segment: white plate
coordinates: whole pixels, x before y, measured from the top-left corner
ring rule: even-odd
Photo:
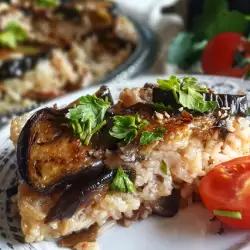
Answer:
[[[182,211],[175,217],[171,219],[151,217],[147,220],[135,223],[129,228],[116,227],[108,231],[98,239],[102,250],[163,250],[168,249],[203,250],[229,250],[250,249],[250,244],[248,247],[248,241],[250,241],[250,233],[244,232],[238,232],[226,230],[226,233],[220,236],[206,229],[217,225],[208,221],[212,215],[199,205],[196,205]],[[7,126],[0,131],[0,249],[35,250],[59,249],[54,242],[46,242],[30,244],[25,244],[21,243],[20,220],[13,217],[10,207],[11,201],[10,196],[18,182],[18,178],[14,148],[9,138],[9,127]],[[207,76],[197,76],[200,82],[207,84],[209,87],[221,93],[237,93],[240,89],[250,93],[250,87],[249,83],[235,78],[227,78]],[[128,80],[119,84],[114,84],[109,86],[113,95],[116,99],[121,89],[125,87],[132,87],[143,86],[144,83],[154,82],[158,78],[166,78],[166,76],[151,76],[147,77],[143,77],[133,80]],[[89,93],[94,93],[97,87],[92,88],[80,91],[71,95],[65,96],[45,105],[50,106],[55,102],[60,106],[66,105],[80,96]]]

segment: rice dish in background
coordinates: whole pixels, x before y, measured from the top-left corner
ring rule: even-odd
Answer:
[[[133,25],[126,17],[116,13],[115,8],[111,2],[97,1],[93,1],[81,3],[77,5],[61,6],[54,8],[38,8],[33,1],[13,1],[13,6],[1,2],[0,7],[0,43],[1,37],[7,33],[12,31],[13,27],[23,36],[20,43],[5,45],[3,40],[0,49],[0,113],[14,112],[41,102],[49,100],[75,90],[83,88],[103,78],[126,61],[136,48],[137,44],[137,34]]]

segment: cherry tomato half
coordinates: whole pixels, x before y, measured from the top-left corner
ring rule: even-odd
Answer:
[[[250,156],[245,156],[221,164],[217,166],[208,173],[201,181],[199,187],[200,194],[203,201],[206,207],[212,212],[216,210],[231,212],[240,212],[242,219],[233,218],[225,216],[215,216],[222,222],[233,228],[240,229],[250,229]]]
[[[202,58],[202,67],[205,74],[223,75],[239,77],[243,77],[250,68],[249,64],[243,68],[237,68],[233,67],[236,51],[245,51],[247,57],[250,47],[249,42],[239,33],[230,32],[226,32],[218,35],[209,41],[203,53]]]

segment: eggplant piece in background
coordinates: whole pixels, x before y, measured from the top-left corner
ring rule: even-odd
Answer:
[[[15,49],[9,49],[5,48],[1,49],[0,56],[0,60],[2,60],[2,62],[0,66],[0,80],[4,80],[6,79],[20,77],[24,75],[27,71],[31,70],[36,66],[40,59],[41,60],[46,59],[50,57],[51,50],[53,49],[53,46],[48,44],[43,44],[28,42],[30,43],[20,45]],[[16,54],[14,53],[22,54],[22,58],[18,59],[12,58],[12,54]]]

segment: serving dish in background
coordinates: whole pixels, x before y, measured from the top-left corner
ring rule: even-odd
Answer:
[[[94,80],[90,85],[94,84],[98,85],[103,84],[107,82],[117,82],[137,75],[146,71],[153,65],[156,60],[158,53],[159,47],[159,43],[157,37],[151,29],[146,25],[138,21],[131,17],[125,15],[115,5],[115,9],[116,15],[123,16],[131,23],[136,33],[137,37],[137,42],[135,47],[129,56],[125,60],[106,75]],[[0,112],[0,126],[6,123],[14,115],[19,115],[32,109],[49,100],[41,100],[38,102],[34,102],[29,105],[25,107],[20,106],[12,110],[5,111]],[[69,91],[72,92],[76,91],[74,88]],[[89,85],[87,84],[82,87],[86,87]],[[49,98],[50,100],[53,98]]]

